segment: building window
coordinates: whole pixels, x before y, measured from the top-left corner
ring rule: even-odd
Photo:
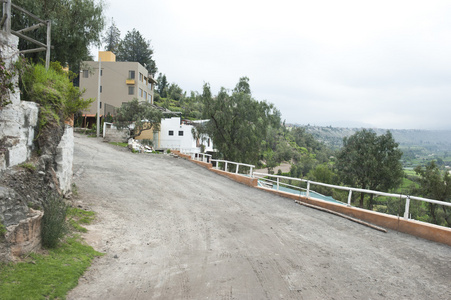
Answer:
[[[100,93],[102,93],[102,86],[100,86]]]
[[[171,129],[169,132],[169,136],[173,136],[174,134],[174,133]]]
[[[140,87],[139,91],[139,95],[142,99],[143,95],[143,91]]]
[[[179,131],[178,134],[179,136],[183,136],[183,131]]]
[[[102,107],[102,102],[100,102],[99,104],[100,106],[100,110]]]
[[[147,99],[147,93],[148,92],[144,91],[144,96],[143,97],[146,101]]]
[[[142,83],[143,81],[143,79],[144,77],[142,73],[139,73],[139,79]]]
[[[129,79],[135,79],[135,71],[134,70],[130,70],[129,73],[129,77],[128,75]]]
[[[89,76],[89,71],[87,70],[83,70],[83,78],[88,78]]]
[[[208,147],[210,147],[210,137],[208,140]]]
[[[134,95],[134,86],[129,86],[128,89],[128,94],[130,95]]]
[[[103,76],[103,70],[100,70],[100,76]]]

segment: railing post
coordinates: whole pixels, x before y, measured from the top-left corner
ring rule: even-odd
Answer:
[[[309,198],[310,182],[311,181],[307,181],[307,184],[306,197]]]
[[[6,16],[5,22],[4,25],[4,31],[6,31],[9,35],[11,32],[11,0],[7,0],[7,2],[5,3],[3,3],[3,16],[7,15]]]
[[[348,206],[351,206],[352,190],[349,190],[348,199]]]
[[[225,161],[225,170],[227,173],[228,167],[227,169],[228,161]]]
[[[238,174],[239,170],[239,163],[237,163],[236,166],[236,172],[234,173]]]
[[[406,201],[405,208],[404,217],[405,219],[409,219],[409,214],[410,200],[410,196],[407,196]]]
[[[250,170],[250,177],[253,178],[253,168],[251,165]]]
[[[281,178],[277,177],[277,191],[279,191],[279,179]]]
[[[47,36],[46,43],[47,41],[46,54],[46,61],[45,66],[47,71],[49,69],[50,59],[51,40],[51,21],[49,20],[47,20]],[[100,59],[99,60],[100,62]]]

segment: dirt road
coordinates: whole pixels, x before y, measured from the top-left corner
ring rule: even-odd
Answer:
[[[98,213],[98,221],[88,227],[87,240],[98,250],[107,253],[104,257],[97,259],[89,270],[80,280],[79,285],[68,295],[68,299],[451,299],[451,247],[442,245],[392,231],[383,233],[332,215],[298,205],[292,201],[232,181],[185,160],[163,155],[133,154],[122,148],[103,143],[99,140],[76,135],[74,174],[81,202]]]

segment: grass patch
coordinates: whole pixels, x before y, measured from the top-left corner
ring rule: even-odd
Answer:
[[[21,167],[25,169],[27,169],[31,171],[35,171],[36,170],[36,166],[34,164],[30,163],[23,163],[18,166]]]
[[[58,247],[48,250],[48,254],[31,254],[24,262],[4,264],[6,263],[0,263],[0,299],[65,299],[67,293],[77,285],[79,278],[91,264],[92,260],[96,257],[104,255],[84,243],[78,235],[72,235],[67,237],[63,242],[58,243]],[[82,232],[88,230],[79,224],[89,224],[95,219],[95,213],[91,211],[86,211],[79,208],[69,207],[66,211],[67,220],[72,230]]]
[[[109,144],[117,146],[126,147],[128,147],[128,143],[114,142],[109,142]]]
[[[48,255],[35,254],[31,254],[25,262],[4,264],[0,264],[0,299],[65,299],[67,292],[75,287],[78,283],[78,279],[90,265],[93,259],[104,254],[94,250],[93,248],[82,243],[79,237],[75,236],[69,238],[57,248],[49,250]]]
[[[67,212],[68,220],[69,225],[71,226],[73,230],[84,233],[88,230],[80,224],[90,224],[95,218],[95,212],[91,211],[87,211],[79,208],[74,207],[70,207]]]

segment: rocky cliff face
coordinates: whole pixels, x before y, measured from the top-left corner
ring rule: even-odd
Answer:
[[[43,213],[32,208],[39,209],[49,194],[54,192],[66,197],[71,191],[73,151],[73,130],[71,126],[61,124],[55,120],[49,120],[47,124],[37,135],[39,118],[39,105],[33,102],[20,101],[19,91],[11,95],[10,104],[0,109],[0,223],[7,229],[7,233],[2,237],[0,235],[0,260],[11,260],[15,257],[34,250],[40,246],[40,224]],[[14,62],[17,57],[17,38],[0,31],[0,47],[2,57],[10,64]]]

